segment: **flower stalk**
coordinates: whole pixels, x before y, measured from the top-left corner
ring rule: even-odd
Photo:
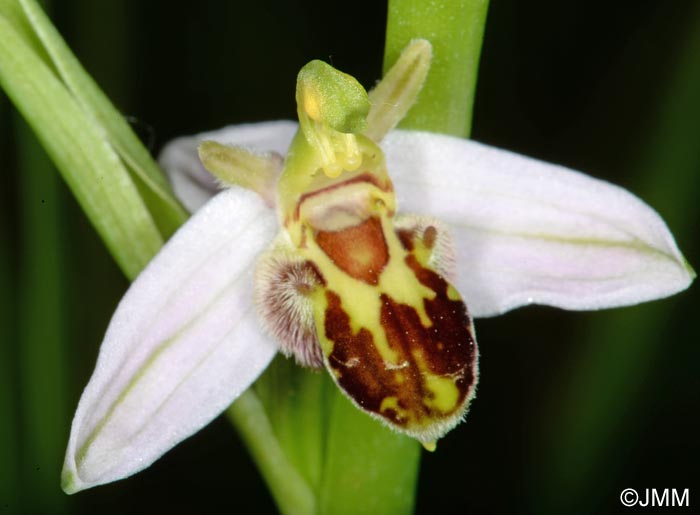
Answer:
[[[430,70],[419,99],[401,123],[400,128],[424,130],[469,138],[471,131],[472,113],[475,96],[479,62],[489,0],[453,0],[446,2],[436,2],[428,0],[390,0],[389,4],[384,63],[385,73],[395,63],[401,52],[412,39],[421,38],[430,41],[433,47],[433,58]]]

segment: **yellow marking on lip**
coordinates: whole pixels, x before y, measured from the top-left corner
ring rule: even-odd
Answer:
[[[461,297],[458,291],[450,284],[448,286],[447,292],[447,296],[449,300],[457,301],[461,300]]]
[[[399,256],[391,255],[391,263],[401,272],[403,281],[393,284],[397,287],[386,293],[381,290],[386,273],[376,285],[354,279],[339,270],[337,283],[329,279],[322,312],[314,311],[327,364],[338,384],[358,406],[379,419],[431,446],[432,442],[461,419],[473,381],[474,349],[469,320],[462,300],[449,300],[449,284],[438,274],[420,264],[410,250],[402,245]],[[412,287],[413,305],[396,301],[397,293],[408,282]],[[362,364],[356,367],[347,367],[354,355],[362,355]],[[423,323],[420,312],[430,314],[433,325]],[[370,296],[358,298],[358,290],[364,290]],[[385,227],[391,227],[391,219],[382,218]],[[338,287],[342,281],[347,281],[347,289]],[[391,236],[383,232],[387,242],[391,243]],[[319,269],[323,271],[323,263],[315,261]],[[346,245],[350,248],[354,241],[351,237]],[[395,354],[395,359],[386,359],[389,353]],[[378,326],[371,326],[372,320],[377,320]],[[398,233],[394,232],[395,239],[400,241]],[[414,306],[420,302],[420,310]],[[431,295],[423,294],[426,289]]]
[[[424,379],[426,388],[433,394],[433,398],[425,398],[423,401],[426,406],[433,408],[443,413],[450,413],[455,410],[459,402],[460,393],[452,378],[443,377],[432,374],[425,374]]]
[[[406,410],[400,407],[398,402],[398,398],[394,396],[390,396],[385,398],[384,398],[380,406],[379,411],[384,412],[388,410],[392,410],[397,413],[399,418],[406,418]]]
[[[352,277],[338,267],[334,261],[321,249],[313,237],[311,229],[307,227],[307,247],[303,253],[318,267],[320,272],[327,281],[329,288],[340,296],[343,309],[349,317],[352,330],[356,335],[363,327],[372,333],[375,345],[383,360],[391,365],[400,365],[399,353],[390,346],[381,322],[381,295],[385,294],[397,303],[411,306],[417,313],[424,327],[429,327],[433,324],[425,310],[424,301],[435,298],[435,292],[419,282],[414,273],[405,263],[406,252],[394,230],[392,220],[385,212],[379,215],[383,234],[388,250],[389,260],[381,274],[377,285],[372,285]],[[317,327],[322,327],[327,305],[323,291],[318,291],[315,313]],[[329,355],[332,351],[332,342],[320,334],[320,343],[325,353]]]

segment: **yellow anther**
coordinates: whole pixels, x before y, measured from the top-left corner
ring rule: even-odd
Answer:
[[[319,103],[318,94],[315,89],[307,88],[303,88],[303,108],[306,114],[313,120],[318,121],[321,119],[321,115]]]

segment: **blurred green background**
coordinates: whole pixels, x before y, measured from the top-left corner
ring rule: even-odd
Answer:
[[[418,495],[418,513],[614,513],[625,510],[617,498],[623,488],[690,488],[691,507],[700,491],[700,413],[700,358],[697,286],[671,299],[602,313],[572,313],[536,306],[477,323],[481,352],[481,385],[467,421],[442,440],[436,453],[424,456]],[[50,163],[5,96],[0,93],[0,244],[0,513],[147,513],[153,510],[195,513],[275,513],[275,508],[246,451],[226,420],[220,419],[133,478],[68,497],[59,490],[59,476],[72,413],[93,366],[104,329],[127,284]],[[700,268],[700,4],[696,1],[541,1],[493,0],[484,41],[473,128],[475,139],[578,169],[625,186],[655,207],[668,223],[690,263]],[[51,17],[82,62],[154,152],[173,137],[240,122],[293,117],[295,73],[308,60],[319,57],[354,75],[368,88],[380,76],[386,15],[384,3],[367,0],[333,6],[323,1],[188,2],[157,0],[53,0],[48,7]]]

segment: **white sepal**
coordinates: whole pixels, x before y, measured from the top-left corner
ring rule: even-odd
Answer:
[[[273,239],[277,230],[275,216],[255,193],[233,188],[220,193],[195,214],[172,238],[134,282],[115,312],[101,347],[96,368],[80,400],[73,422],[63,470],[63,489],[70,493],[126,477],[142,470],[175,445],[205,426],[248,387],[267,366],[276,352],[276,346],[260,332],[253,302],[253,273],[257,256]]]
[[[227,145],[239,146],[257,152],[275,152],[284,157],[298,126],[296,122],[281,120],[230,126],[221,129],[190,136],[180,137],[168,143],[163,149],[159,157],[159,163],[167,173],[176,194],[190,212],[194,212],[218,191],[219,187],[215,178],[202,166],[196,149],[202,141],[211,140]]]
[[[568,169],[460,138],[421,132],[394,131],[385,138],[383,145],[401,211],[429,214],[449,223],[456,247],[457,285],[474,317],[496,315],[525,304],[545,304],[573,310],[596,309],[633,304],[670,295],[687,288],[695,275],[679,251],[672,235],[659,215],[642,201],[622,188]]]

